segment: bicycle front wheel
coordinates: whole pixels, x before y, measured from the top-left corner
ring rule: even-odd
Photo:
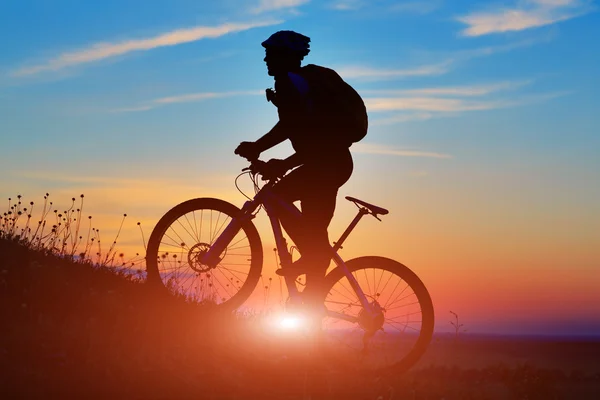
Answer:
[[[242,305],[251,294],[260,279],[263,259],[263,249],[257,230],[251,221],[245,222],[238,233],[230,242],[219,257],[220,261],[213,269],[201,262],[202,257],[231,221],[241,213],[240,209],[230,203],[218,199],[208,198],[197,198],[181,203],[170,210],[160,219],[149,238],[146,259],[148,281],[166,289],[172,294],[183,296],[192,301],[215,304],[222,308],[234,309]]]
[[[326,277],[323,298],[328,314],[322,322],[322,330],[326,348],[339,363],[347,368],[377,371],[385,370],[401,373],[413,366],[425,352],[432,337],[434,326],[434,311],[430,296],[425,286],[415,273],[401,263],[387,258],[370,256],[353,259],[345,263],[350,273],[354,276],[369,302],[379,313],[372,318],[363,307],[342,268],[336,268]]]

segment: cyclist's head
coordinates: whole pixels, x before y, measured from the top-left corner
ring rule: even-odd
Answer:
[[[267,63],[268,73],[272,76],[299,68],[302,60],[310,51],[309,46],[310,38],[293,31],[278,31],[272,35],[261,44],[265,48],[266,54],[264,61]]]

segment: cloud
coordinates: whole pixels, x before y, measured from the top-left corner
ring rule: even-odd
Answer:
[[[257,14],[272,11],[286,9],[292,9],[310,2],[310,0],[261,0],[258,6],[257,6],[251,10],[252,13]]]
[[[37,74],[46,71],[56,71],[68,67],[95,62],[137,51],[141,51],[187,43],[209,38],[215,38],[229,34],[255,28],[279,24],[283,21],[269,20],[244,23],[227,23],[216,26],[199,26],[191,28],[176,30],[148,38],[109,43],[97,43],[87,48],[79,50],[63,53],[43,63],[37,65],[21,67],[12,73],[13,76],[25,76]]]
[[[437,118],[457,116],[465,112],[481,111],[530,105],[546,101],[570,94],[570,92],[555,92],[551,93],[514,95],[509,98],[485,98],[500,91],[515,90],[531,83],[531,81],[519,81],[517,82],[502,82],[493,84],[469,86],[426,88],[402,90],[377,90],[365,91],[363,93],[384,95],[387,97],[365,97],[364,100],[370,116],[374,116],[380,113],[392,113],[391,116],[380,118],[375,117],[370,125],[388,125],[413,121],[423,121]],[[483,97],[483,98],[473,99],[475,97]]]
[[[341,67],[336,69],[339,75],[346,79],[373,80],[384,80],[420,76],[432,76],[445,74],[449,71],[450,61],[437,64],[425,65],[419,67],[404,69],[383,69],[361,66],[351,66]]]
[[[330,4],[329,8],[336,10],[342,11],[346,11],[357,10],[361,8],[366,4],[363,0],[339,0]]]
[[[179,103],[199,101],[208,99],[217,98],[231,97],[236,96],[259,95],[264,95],[264,90],[257,90],[253,91],[243,91],[221,92],[205,92],[174,96],[155,99],[152,103],[159,104],[164,104]]]
[[[373,154],[408,157],[420,157],[444,159],[452,158],[452,156],[448,154],[410,149],[399,149],[391,146],[371,143],[357,143],[352,146],[353,153]]]
[[[450,96],[467,97],[482,96],[494,93],[499,91],[514,90],[530,84],[534,81],[528,80],[526,81],[510,81],[479,85],[471,85],[447,87],[434,87],[414,89],[405,89],[395,90],[391,89],[377,90],[363,90],[359,92],[362,94],[392,95],[407,96]]]
[[[351,79],[363,81],[378,81],[400,79],[410,77],[438,76],[446,74],[459,64],[463,63],[475,58],[490,56],[495,54],[509,52],[521,48],[532,46],[536,44],[551,40],[546,36],[539,38],[535,38],[523,40],[501,45],[480,47],[472,49],[461,50],[435,56],[439,58],[444,57],[444,59],[436,63],[427,64],[411,68],[381,68],[377,67],[356,65],[340,66],[333,68],[345,79]]]
[[[363,9],[368,6],[370,10],[377,9],[386,13],[393,12],[412,14],[428,14],[440,8],[443,4],[443,0],[415,0],[398,2],[394,2],[391,6],[389,1],[380,1],[381,4],[368,3],[366,0],[338,0],[329,4],[329,8],[340,11],[353,11]]]
[[[442,113],[415,112],[409,112],[407,113],[402,113],[386,118],[379,118],[369,122],[369,126],[374,126],[391,125],[395,124],[408,122],[413,121],[423,121],[441,117]]]
[[[591,12],[594,8],[591,0],[523,0],[519,5],[509,8],[498,8],[485,11],[473,12],[457,19],[468,27],[461,32],[463,36],[480,36],[490,34],[524,30],[552,24],[574,18]]]
[[[202,101],[210,99],[240,96],[245,96],[264,95],[264,90],[256,90],[252,91],[242,91],[220,92],[203,92],[180,95],[158,98],[138,106],[115,109],[111,110],[113,112],[138,112],[147,111],[167,104],[184,103]]]
[[[498,101],[471,101],[462,99],[431,97],[388,97],[386,98],[369,98],[365,99],[365,103],[369,112],[376,112],[399,111],[397,110],[444,112],[457,112],[486,110],[503,107],[504,102]]]
[[[556,92],[533,95],[524,95],[515,100],[511,99],[485,100],[472,101],[463,99],[432,97],[407,97],[369,98],[365,99],[365,103],[369,112],[407,111],[424,111],[452,113],[470,111],[479,111],[511,107],[528,105],[554,99],[571,93],[569,92]]]

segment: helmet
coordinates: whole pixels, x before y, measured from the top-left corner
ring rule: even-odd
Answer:
[[[302,60],[310,51],[309,46],[310,38],[308,37],[293,31],[278,31],[270,36],[268,39],[262,42],[262,46],[267,49],[270,48],[280,48],[289,50],[297,54]]]

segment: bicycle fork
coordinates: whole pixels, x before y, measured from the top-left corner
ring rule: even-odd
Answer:
[[[247,201],[240,212],[240,216],[231,219],[232,220],[218,237],[211,245],[209,250],[201,257],[201,262],[211,268],[215,268],[221,260],[219,257],[233,239],[238,233],[245,222],[254,218],[252,211],[257,207],[255,202]]]

